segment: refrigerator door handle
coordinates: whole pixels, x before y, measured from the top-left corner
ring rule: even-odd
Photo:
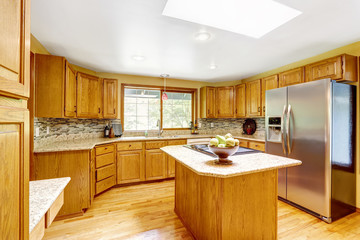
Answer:
[[[281,137],[282,145],[283,153],[286,154],[285,142],[284,135],[284,127],[283,129],[284,123],[284,119],[286,112],[286,105],[284,105],[283,110],[283,112],[281,118]]]
[[[287,150],[288,154],[291,154],[291,148],[290,131],[290,122],[292,110],[290,103],[288,106],[287,116],[288,114],[287,118],[286,127],[286,136],[287,146]]]

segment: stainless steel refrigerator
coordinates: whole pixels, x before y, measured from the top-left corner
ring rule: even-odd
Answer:
[[[278,179],[278,194],[281,199],[302,209],[320,218],[329,223],[350,213],[355,211],[356,192],[355,165],[355,118],[356,90],[355,86],[336,82],[330,79],[325,79],[276,89],[266,91],[266,115],[265,119],[266,137],[265,149],[266,153],[302,160],[302,166],[279,170]]]

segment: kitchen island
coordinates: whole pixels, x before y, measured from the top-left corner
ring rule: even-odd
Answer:
[[[233,156],[229,158],[233,161],[233,165],[218,165],[214,163],[214,158],[208,155],[191,150],[182,146],[168,146],[160,149],[176,159],[175,190],[175,211],[185,226],[193,235],[197,239],[277,239],[277,169],[300,165],[301,161],[291,159],[263,153],[255,153]]]

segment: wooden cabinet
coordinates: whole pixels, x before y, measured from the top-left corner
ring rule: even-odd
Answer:
[[[36,91],[35,98],[35,117],[52,117],[57,118],[76,117],[76,109],[77,105],[76,100],[76,91],[77,87],[76,78],[76,73],[64,57],[54,56],[51,55],[35,54],[35,87]]]
[[[266,90],[269,90],[278,88],[278,76],[277,74],[275,75],[269,76],[262,79],[262,116],[265,116],[265,107],[266,109],[265,102],[265,96]]]
[[[174,158],[169,155],[167,155],[167,177],[175,177],[175,162],[176,162],[175,158]],[[185,140],[169,140],[167,145],[185,145],[187,141]]]
[[[159,149],[153,149],[151,150],[146,150],[146,154],[145,161],[146,162],[145,166],[146,170],[145,172],[146,180],[150,180],[161,179],[166,178],[166,153]]]
[[[107,145],[95,146],[95,156],[96,180],[95,194],[98,194],[110,188],[116,184],[116,157],[115,144],[105,144]]]
[[[99,78],[94,76],[78,72],[77,77],[77,117],[82,118],[99,118],[102,114],[100,105],[101,101],[101,82]]]
[[[250,141],[248,145],[249,148],[257,150],[264,152],[265,150],[265,143],[255,142]]]
[[[144,154],[143,150],[135,150],[133,151],[122,151],[117,153],[117,184],[129,183],[134,182],[144,181],[145,179],[145,169]]]
[[[79,151],[49,152],[45,153],[35,153],[34,159],[35,177],[36,180],[65,177],[71,177],[71,180],[64,191],[64,204],[59,213],[58,216],[65,216],[69,215],[82,214],[84,210],[90,207],[92,195],[92,188],[91,181],[92,177],[91,172],[91,159],[92,155],[90,150],[81,150]]]
[[[350,55],[344,54],[339,56],[338,56],[307,65],[305,68],[306,74],[306,82],[318,80],[326,78],[330,78],[334,80],[338,80],[357,81],[357,70],[356,61],[357,63],[356,57]]]
[[[249,82],[246,83],[246,93],[247,113],[248,116],[261,116],[261,79]]]
[[[200,89],[200,112],[201,118],[215,118],[216,116],[216,99],[215,101],[216,95],[216,88],[214,87],[204,87]]]
[[[246,84],[242,84],[235,86],[235,117],[237,118],[246,117]]]
[[[113,119],[117,117],[118,101],[117,87],[118,83],[116,79],[103,79],[103,116],[104,118]]]
[[[0,94],[3,95],[18,98],[29,98],[29,88],[30,84],[29,80],[30,62],[30,0],[6,1],[5,0],[0,2],[0,30],[1,34],[0,43]]]
[[[283,87],[297,84],[305,82],[304,81],[304,67],[299,67],[301,68],[298,68],[283,72],[279,74],[279,87]]]
[[[27,239],[29,230],[29,155],[29,112],[25,109],[6,107],[0,106],[0,160],[1,164],[0,171],[0,200],[1,204],[0,211],[0,231],[2,239]]]
[[[216,108],[216,117],[219,118],[233,118],[234,116],[234,87],[232,86],[230,87],[220,87],[216,88],[216,104],[215,102]]]

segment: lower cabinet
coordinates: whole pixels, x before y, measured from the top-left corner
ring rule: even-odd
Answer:
[[[145,170],[144,155],[143,150],[135,150],[133,151],[119,151],[117,154],[117,184],[129,183],[136,182],[144,181],[145,179]]]
[[[146,170],[145,179],[148,180],[162,179],[167,177],[166,166],[166,153],[159,149],[153,149],[149,150],[146,150],[146,159],[145,157],[146,166],[145,164]]]
[[[264,152],[265,150],[265,143],[261,142],[250,141],[246,140],[238,139],[239,141],[239,145],[240,147],[249,148],[257,150]]]
[[[105,145],[95,146],[95,152],[96,156],[95,159],[96,175],[95,194],[98,194],[110,188],[116,184],[116,153],[114,144],[109,144]]]

